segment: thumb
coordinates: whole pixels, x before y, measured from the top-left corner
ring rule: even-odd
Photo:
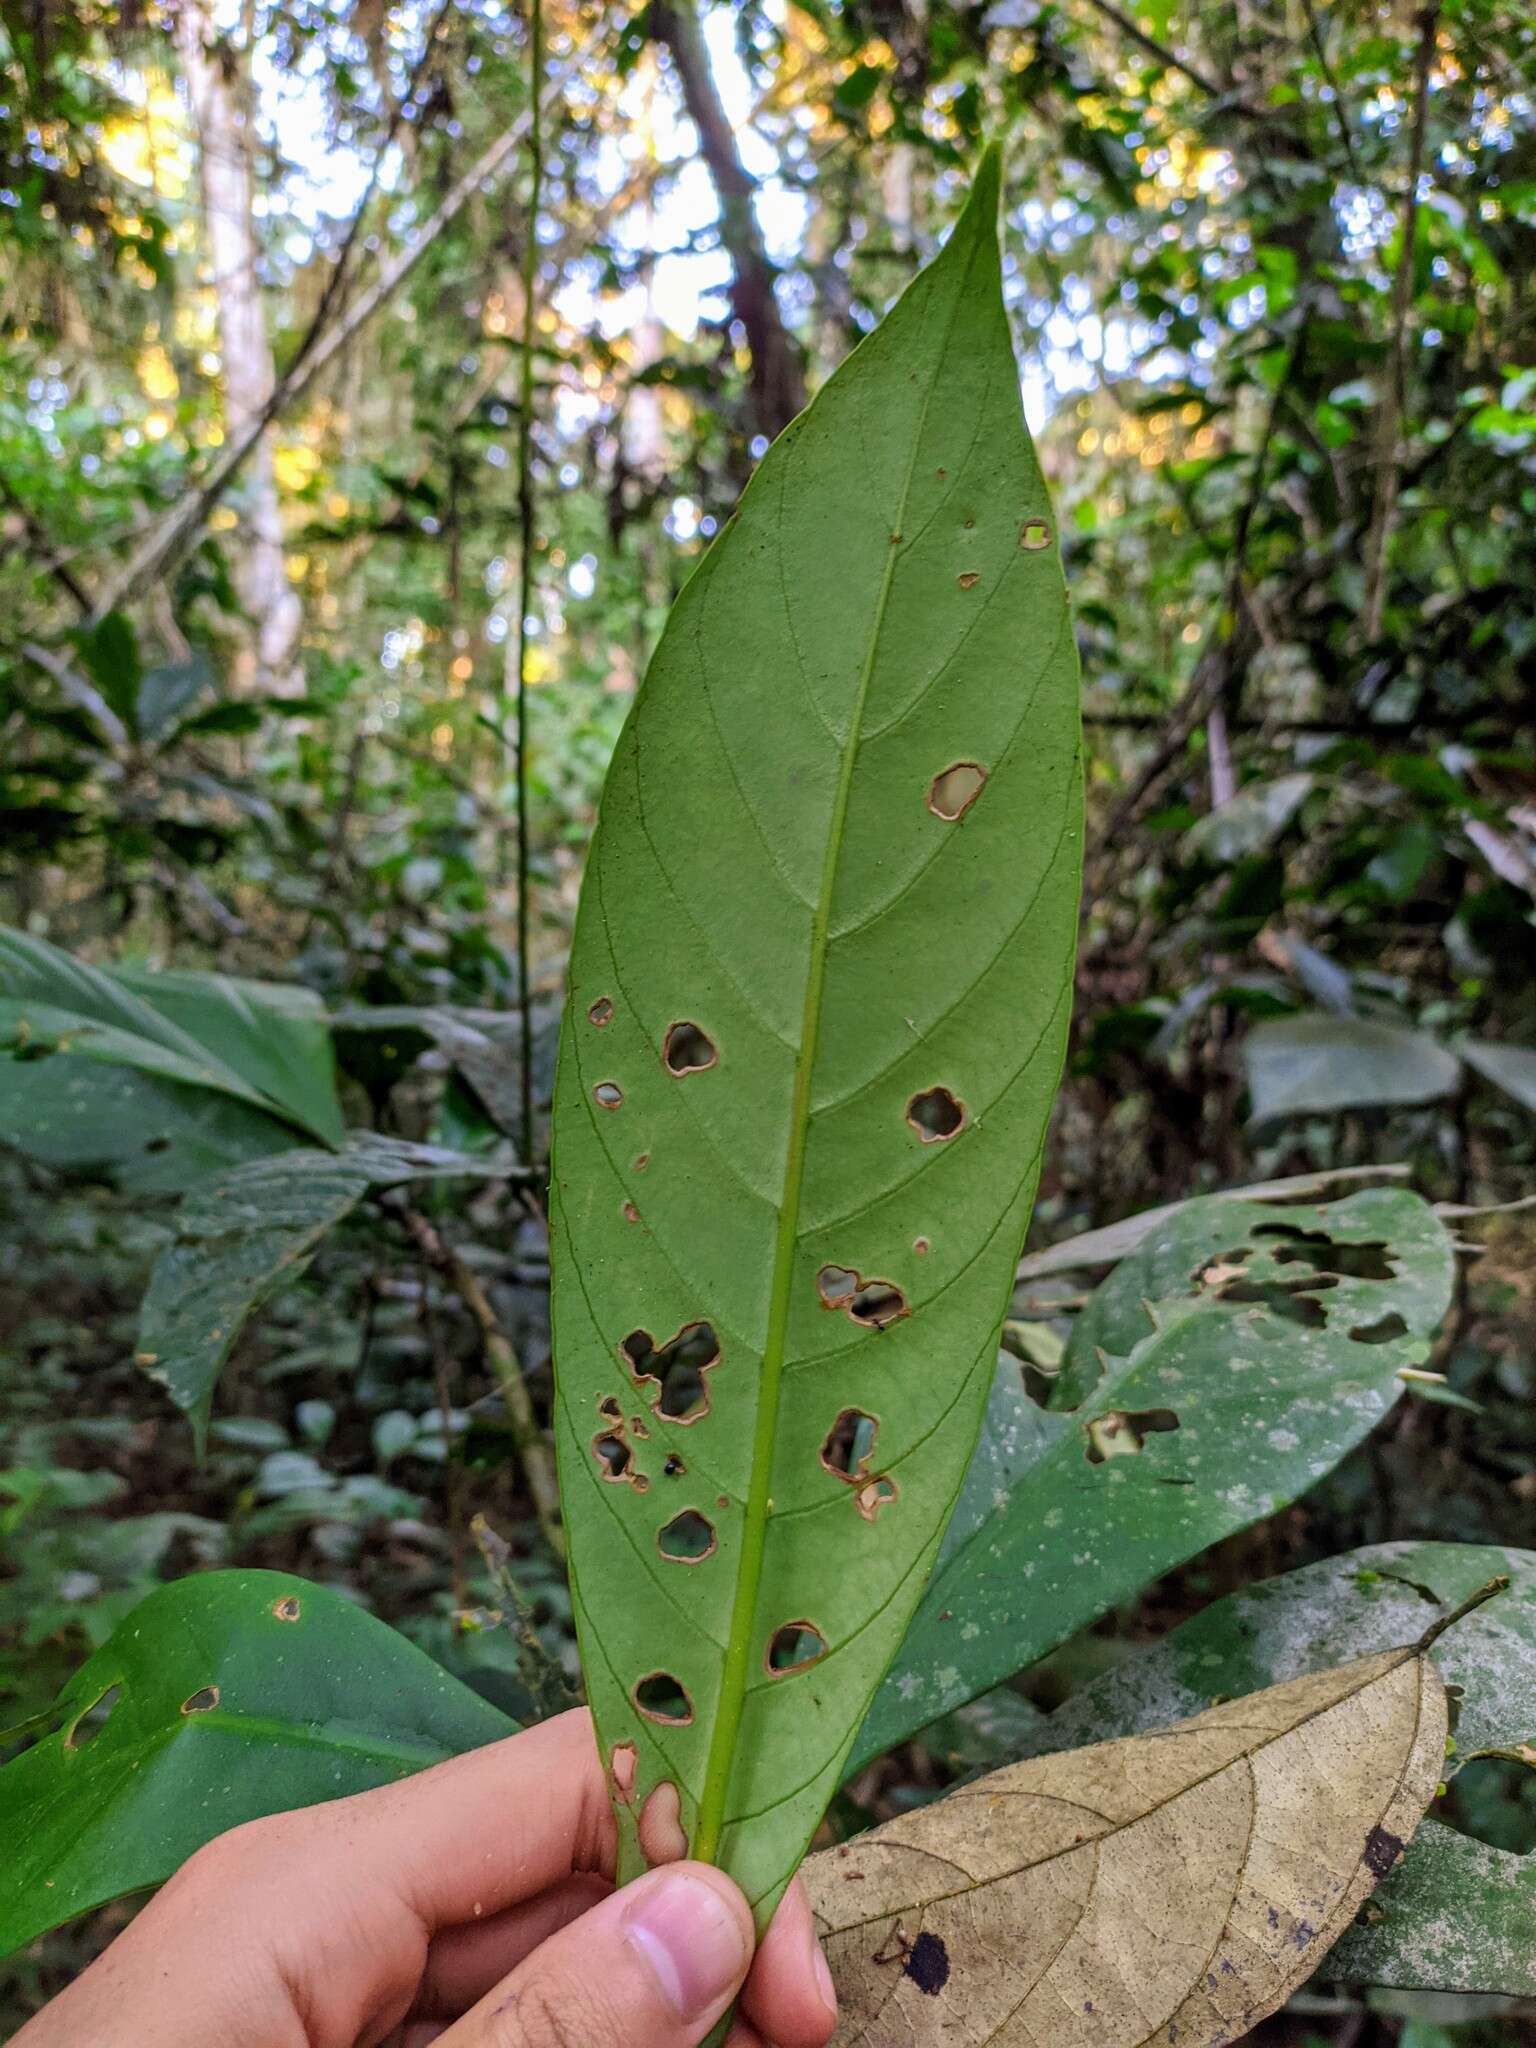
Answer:
[[[700,1863],[680,1862],[653,1870],[610,1896],[541,1945],[477,2006],[440,2037],[438,2048],[697,2048],[742,1987],[755,1949],[751,1912],[738,1889],[722,1872]]]

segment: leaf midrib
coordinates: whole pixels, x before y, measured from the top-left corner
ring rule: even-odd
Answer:
[[[904,549],[900,540],[929,411],[964,295],[963,283],[955,295],[944,338],[918,414],[841,761],[811,929],[811,951],[792,1095],[789,1140],[781,1199],[742,1542],[722,1678],[691,1851],[699,1861],[717,1862],[723,1835],[738,1733],[750,1677],[754,1627],[763,1570],[791,1292],[798,1246],[805,1163],[811,1120],[811,1088],[818,1052],[832,907],[851,791],[863,735],[863,722],[896,569]]]

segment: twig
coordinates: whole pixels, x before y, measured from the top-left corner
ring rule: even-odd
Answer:
[[[774,272],[752,206],[757,187],[741,160],[732,126],[715,87],[693,0],[654,0],[650,18],[652,34],[670,50],[687,112],[699,134],[700,149],[716,192],[720,213],[719,234],[732,261],[731,309],[747,333],[755,418],[759,431],[771,439],[806,405],[805,387],[799,355],[782,321],[774,288]]]
[[[533,575],[536,534],[532,471],[533,446],[535,309],[538,266],[537,228],[543,177],[543,144],[540,99],[543,63],[543,0],[529,0],[530,134],[530,186],[522,265],[522,350],[518,436],[519,575],[516,644],[517,688],[515,709],[517,814],[516,823],[516,935],[520,1005],[519,1131],[525,1165],[534,1160],[533,1053],[530,954],[530,904],[529,643],[528,626],[533,597]]]
[[[54,578],[71,598],[82,615],[89,615],[90,601],[83,588],[62,559],[51,551],[29,507],[13,490],[4,476],[0,474],[0,499],[16,513],[22,522],[29,541],[40,557],[39,568]]]
[[[405,1202],[394,1208],[427,1262],[449,1282],[479,1327],[484,1355],[501,1392],[511,1425],[514,1443],[543,1536],[556,1557],[565,1558],[565,1541],[559,1518],[558,1484],[551,1449],[534,1412],[531,1397],[513,1344],[472,1268],[442,1237],[430,1220]]]
[[[469,1525],[502,1606],[497,1618],[513,1637],[517,1651],[518,1675],[533,1704],[536,1719],[546,1719],[578,1703],[579,1695],[538,1636],[531,1606],[511,1569],[511,1548],[482,1514],[476,1514]]]
[[[1333,96],[1332,103],[1341,142],[1352,174],[1358,183],[1362,175],[1349,127],[1342,91],[1327,53],[1321,30],[1311,0],[1302,0],[1309,36],[1325,79]]]
[[[1415,97],[1408,178],[1401,231],[1401,244],[1393,286],[1392,331],[1387,378],[1379,409],[1375,464],[1376,484],[1371,525],[1365,548],[1366,571],[1364,629],[1367,644],[1379,639],[1385,602],[1387,554],[1399,490],[1399,441],[1405,404],[1407,324],[1412,298],[1421,179],[1425,152],[1430,70],[1435,50],[1439,8],[1437,0],[1419,15],[1420,35],[1415,70]]]
[[[531,111],[519,116],[450,188],[433,215],[309,354],[289,366],[244,434],[230,443],[201,482],[177,501],[136,550],[96,604],[91,618],[97,621],[151,581],[166,573],[260,440],[267,427],[288,405],[305,394],[317,377],[395,293],[472,197],[507,164],[531,129]],[[546,96],[556,100],[579,67],[575,57],[551,73]]]
[[[1417,1654],[1423,1655],[1448,1631],[1490,1600],[1508,1590],[1511,1582],[1507,1574],[1492,1579],[1464,1600],[1448,1614],[1438,1619],[1427,1628],[1414,1645]]]
[[[1140,27],[1137,22],[1108,0],[1089,0],[1089,4],[1110,21],[1128,38],[1167,67],[1180,73],[1213,99],[1221,100],[1230,97],[1219,84]]]

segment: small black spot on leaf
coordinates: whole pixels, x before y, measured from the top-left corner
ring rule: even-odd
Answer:
[[[947,1984],[950,1973],[950,1964],[945,1943],[939,1936],[928,1930],[920,1932],[908,1951],[903,1964],[903,1973],[912,1980],[920,1991],[930,1996],[937,1996]]]
[[[1386,1876],[1403,1852],[1404,1844],[1402,1839],[1378,1825],[1372,1829],[1367,1839],[1363,1855],[1363,1863],[1379,1881]]]

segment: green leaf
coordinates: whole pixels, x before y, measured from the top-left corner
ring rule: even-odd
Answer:
[[[371,1178],[364,1167],[328,1152],[299,1149],[249,1163],[187,1193],[176,1216],[176,1238],[157,1258],[141,1310],[136,1361],[192,1419],[200,1447],[205,1436],[214,1386],[248,1316],[280,1286],[303,1273],[324,1235],[346,1216],[367,1191]]]
[[[1262,1125],[1286,1116],[1320,1114],[1370,1105],[1418,1105],[1453,1094],[1461,1077],[1458,1060],[1428,1035],[1399,1025],[1352,1016],[1311,1014],[1260,1023],[1249,1031],[1242,1049],[1254,1125]]]
[[[139,1069],[57,1054],[44,1060],[22,1061],[0,1057],[0,1141],[47,1166],[66,1171],[104,1173],[125,1190],[143,1193],[180,1193],[190,1182],[221,1169],[293,1148],[295,1134],[289,1126],[245,1103],[202,1087],[166,1081]]]
[[[961,1482],[983,1409],[1064,1045],[1080,859],[1077,668],[1044,487],[1026,432],[998,276],[996,156],[989,154],[949,245],[763,460],[737,514],[681,595],[615,754],[580,905],[557,1087],[553,1212],[559,1448],[583,1661],[604,1747],[637,1746],[637,1792],[675,1780],[693,1853],[726,1866],[765,1915],[835,1791],[850,1738],[906,1623]]]
[[[185,662],[160,666],[146,671],[138,681],[135,699],[135,722],[137,732],[147,740],[161,740],[212,683],[212,672],[205,657],[195,656]],[[200,720],[196,722],[198,730],[225,729],[208,727]]]
[[[109,707],[130,730],[138,735],[138,698],[143,673],[135,631],[124,613],[114,611],[106,615],[96,626],[78,632],[75,641],[81,662]]]
[[[1529,1111],[1536,1113],[1536,1049],[1463,1038],[1457,1041],[1455,1049],[1481,1076]]]
[[[68,1057],[134,1067],[165,1081],[215,1090],[289,1122],[308,1123],[224,1056],[223,1047],[248,1056],[268,1074],[294,1058],[292,1024],[270,1016],[258,1027],[242,1010],[238,991],[251,985],[229,984],[227,997],[217,987],[220,977],[171,977],[167,1012],[146,1000],[127,977],[99,969],[30,934],[0,927],[0,1044],[25,1058]],[[207,1043],[177,1020],[173,1009],[178,1002],[198,1028],[209,1027],[216,1043]],[[260,1051],[260,1032],[268,1032],[280,1050]],[[216,986],[200,995],[191,985],[207,980]]]
[[[296,984],[260,982],[205,972],[119,968],[112,977],[214,1055],[306,1131],[332,1147],[343,1141],[344,1125],[337,1093],[329,1019],[323,1002],[313,991]]]
[[[1515,1748],[1536,1735],[1536,1552],[1478,1545],[1401,1542],[1363,1548],[1245,1589],[1216,1602],[1161,1642],[1093,1682],[1022,1738],[1016,1754],[1037,1755],[1137,1733],[1203,1710],[1218,1696],[1236,1696],[1414,1639],[1427,1626],[1499,1574],[1510,1577],[1510,1590],[1459,1623],[1434,1645],[1433,1660],[1459,1700],[1454,1749],[1444,1768],[1448,1778],[1480,1752]],[[1536,1996],[1536,1858],[1515,1856],[1429,1820],[1368,1911],[1332,1953],[1328,1974],[1388,1985]]]
[[[1372,1190],[1325,1207],[1283,1208],[1209,1198],[1188,1203],[1113,1272],[1079,1320],[1052,1402],[1080,1401],[1077,1413],[1045,1413],[1028,1400],[1017,1373],[1001,1367],[991,1420],[972,1480],[916,1619],[856,1746],[856,1765],[1041,1657],[1167,1570],[1293,1500],[1356,1445],[1399,1398],[1401,1368],[1421,1364],[1450,1301],[1454,1253],[1444,1228],[1424,1201],[1402,1190]]]
[[[0,1834],[8,1848],[0,1868],[0,1952],[10,1952],[64,1921],[122,1895],[163,1883],[203,1842],[246,1820],[367,1790],[515,1732],[515,1724],[354,1602],[319,1586],[274,1571],[225,1571],[191,1576],[162,1587],[137,1607],[61,1691],[43,1739],[0,1770]]]

